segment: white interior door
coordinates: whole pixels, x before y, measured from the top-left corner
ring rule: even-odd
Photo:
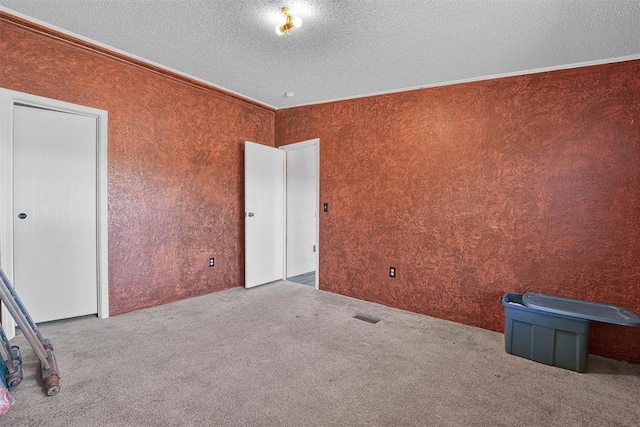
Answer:
[[[285,182],[284,171],[284,164],[285,152],[279,149],[246,141],[245,146],[245,287],[248,288],[284,278],[284,186]]]
[[[46,321],[96,313],[98,309],[97,287],[97,146],[98,118],[26,106],[15,105],[13,134],[14,176],[13,222],[14,232],[14,286],[36,322]]]

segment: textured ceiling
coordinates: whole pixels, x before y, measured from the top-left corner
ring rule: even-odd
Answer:
[[[3,8],[191,76],[273,107],[280,108],[476,79],[617,60],[640,58],[640,0],[289,0],[0,0]],[[293,29],[291,36],[276,36],[274,29],[280,18],[279,8],[286,5],[295,9],[303,20],[302,28]],[[285,98],[285,92],[295,92],[295,98]]]

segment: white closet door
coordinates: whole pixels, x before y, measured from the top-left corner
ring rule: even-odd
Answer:
[[[14,283],[18,293],[36,322],[40,322],[97,313],[97,118],[25,106],[14,106]]]

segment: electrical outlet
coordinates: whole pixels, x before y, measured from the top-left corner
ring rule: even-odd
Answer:
[[[389,269],[389,277],[394,278],[396,277],[397,270],[396,267],[391,266]]]
[[[210,267],[214,267],[215,265],[215,261],[214,257],[210,257],[208,260],[208,266]]]

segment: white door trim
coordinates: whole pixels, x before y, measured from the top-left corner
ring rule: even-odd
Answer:
[[[0,88],[0,263],[9,279],[13,281],[13,117],[14,105],[21,105],[86,116],[95,117],[98,125],[96,170],[97,174],[97,219],[96,224],[97,242],[97,264],[98,294],[97,309],[99,318],[109,318],[108,283],[108,233],[107,210],[107,131],[108,115],[107,111],[92,108],[10,90]],[[7,310],[3,308],[1,317],[2,325],[9,339],[15,337],[15,323]]]
[[[290,151],[315,146],[316,148],[316,184],[316,218],[315,222],[316,228],[315,232],[316,238],[316,263],[315,288],[319,290],[319,260],[320,256],[319,233],[320,203],[320,139],[318,138],[313,139],[296,143],[281,146],[277,147],[285,151]],[[285,262],[285,278],[287,277],[286,268],[287,253],[286,240],[286,226],[285,228],[285,252],[284,256]],[[287,187],[285,184],[285,201],[287,200],[286,195]],[[285,225],[286,223],[286,214],[287,210],[285,208]],[[285,166],[286,164],[286,157],[285,159]]]

